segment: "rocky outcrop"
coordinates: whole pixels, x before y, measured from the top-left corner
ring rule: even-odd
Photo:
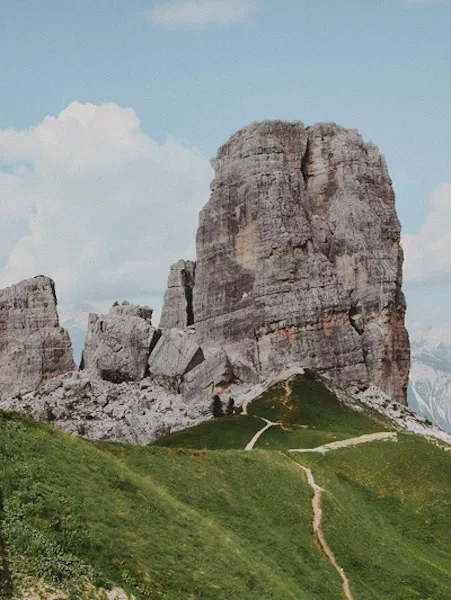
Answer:
[[[152,308],[135,306],[125,302],[113,306],[107,315],[90,314],[89,319],[87,336],[81,364],[81,368],[95,371],[100,378],[115,383],[130,381],[138,381],[144,378],[148,369],[148,363],[149,357],[160,336],[160,332],[152,326]]]
[[[212,197],[201,212],[197,240],[196,280],[194,290],[194,321],[199,344],[222,347],[241,368],[262,376],[291,364],[298,364],[328,375],[338,384],[350,388],[362,388],[374,383],[395,400],[405,403],[409,366],[409,342],[404,323],[405,301],[401,288],[403,255],[400,245],[400,227],[395,208],[393,189],[384,159],[373,144],[365,144],[357,132],[328,123],[306,128],[300,123],[266,122],[242,129],[221,148],[214,163],[216,175],[212,185]]]
[[[0,400],[0,409],[24,411],[38,419],[51,422],[68,432],[96,439],[107,439],[131,443],[146,444],[167,433],[195,425],[211,417],[212,397],[230,389],[234,379],[228,358],[224,351],[209,351],[205,354],[196,341],[194,331],[157,329],[152,326],[152,309],[123,302],[115,304],[107,315],[91,314],[81,369],[30,386],[23,395]]]
[[[0,398],[16,394],[22,394],[34,389],[43,381],[76,368],[73,361],[70,338],[65,330],[59,326],[55,288],[53,281],[47,277],[40,276],[27,280],[0,291]]]
[[[19,398],[10,399],[0,403],[0,408],[6,410],[18,410],[26,412],[38,420],[47,421],[70,433],[100,440],[110,440],[136,444],[147,444],[168,433],[192,426],[211,418],[211,396],[196,395],[192,402],[188,402],[181,394],[169,391],[148,378],[135,382],[112,383],[95,376],[90,372],[80,371],[55,378],[39,387],[36,391]]]
[[[197,238],[197,263],[181,261],[172,266],[159,329],[152,326],[152,309],[117,303],[107,315],[91,315],[81,372],[58,376],[74,368],[68,335],[59,327],[53,283],[41,276],[0,293],[0,395],[38,390],[1,403],[0,407],[20,409],[54,422],[66,430],[95,438],[146,443],[167,432],[192,425],[211,417],[210,405],[214,394],[230,399],[247,387],[261,391],[261,384],[285,369],[311,368],[351,392],[379,387],[394,404],[405,403],[410,357],[408,336],[404,325],[405,301],[401,288],[403,258],[392,186],[384,160],[374,145],[364,143],[359,134],[328,123],[306,128],[300,123],[266,122],[239,130],[217,153],[211,199],[201,212]]]
[[[162,376],[172,378],[180,378],[204,361],[204,355],[202,350],[196,342],[193,335],[188,332],[173,329],[169,330],[164,330],[149,359],[149,374],[156,376]]]
[[[196,266],[195,262],[181,260],[171,266],[167,290],[165,294],[163,307],[159,327],[169,329],[175,328],[178,329],[184,329],[194,323],[193,306],[193,291],[195,280],[195,270]]]
[[[208,351],[204,361],[194,368],[185,374],[183,379],[182,392],[186,398],[191,399],[199,395],[206,395],[212,397],[216,394],[220,394],[229,388],[232,382],[236,380],[229,358],[224,350],[212,351]]]

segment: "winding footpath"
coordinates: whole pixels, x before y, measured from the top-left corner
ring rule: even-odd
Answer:
[[[293,449],[287,450],[291,453],[319,453],[324,454],[329,451],[349,447],[355,446],[375,441],[386,440],[390,440],[397,441],[397,434],[393,432],[380,432],[382,433],[368,434],[357,437],[329,443],[315,448],[299,449]]]
[[[326,540],[321,526],[322,518],[322,508],[321,504],[323,489],[316,484],[311,469],[299,464],[297,465],[306,473],[309,485],[311,486],[314,491],[314,495],[312,499],[313,515],[313,530],[316,534],[323,551],[342,579],[344,594],[348,600],[355,600],[351,592],[349,581],[343,569],[339,565],[333,552]]]
[[[257,441],[264,432],[270,428],[274,426],[283,426],[279,423],[276,423],[260,417],[266,424],[263,428],[256,433],[248,444],[246,446],[244,450],[249,451],[253,449]]]
[[[308,482],[314,493],[312,500],[313,516],[313,530],[317,537],[320,545],[324,553],[340,576],[342,582],[343,592],[348,600],[354,600],[350,587],[349,581],[342,567],[340,567],[332,550],[326,541],[322,527],[322,495],[325,490],[316,484],[311,469],[296,462],[299,468],[303,470],[307,477]],[[362,435],[358,437],[325,444],[316,448],[304,449],[290,449],[289,452],[293,453],[314,452],[324,454],[329,451],[382,440],[397,441],[397,434],[393,432],[383,432],[379,433]],[[275,423],[260,417],[266,423],[264,427],[258,431],[244,449],[248,451],[253,449],[257,441],[263,433],[273,426],[284,426],[280,423]],[[286,394],[292,393],[288,385],[286,386]]]

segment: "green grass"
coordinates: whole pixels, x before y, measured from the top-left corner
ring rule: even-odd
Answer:
[[[418,436],[399,434],[397,443],[379,442],[320,455],[295,456],[295,460],[312,468],[317,483],[325,489],[323,508],[324,512],[324,532],[338,559],[351,581],[355,597],[376,600],[387,598],[394,600],[448,600],[451,596],[451,455]]]
[[[256,432],[261,429],[264,424],[260,419],[250,416],[233,415],[224,417],[203,423],[197,426],[177,432],[171,434],[156,441],[154,445],[165,447],[181,447],[201,450],[202,449],[218,450],[219,449],[243,449]]]
[[[23,418],[0,413],[0,484],[4,497],[3,531],[10,569],[17,576],[27,574],[57,586],[69,583],[77,599],[79,577],[84,574],[97,585],[114,584],[134,593],[138,598],[201,599],[233,598],[248,599],[272,598],[276,600],[338,598],[336,576],[315,544],[310,531],[310,491],[293,462],[280,453],[222,451],[210,452],[149,447],[145,448],[91,442],[60,433],[47,426],[36,424]],[[325,570],[322,578],[317,577],[318,568]]]
[[[333,441],[351,438],[367,433],[372,433],[390,429],[382,419],[372,414],[357,412],[343,405],[325,386],[320,379],[308,372],[303,376],[298,376],[289,383],[291,392],[287,398],[284,383],[274,385],[258,399],[248,406],[248,416],[236,415],[217,419],[170,435],[155,442],[158,446],[200,449],[243,449],[256,432],[266,424],[260,418],[282,423],[285,428],[273,427],[265,432],[257,441],[256,448],[279,450],[294,448],[313,448]]]
[[[197,600],[342,600],[339,577],[320,549],[311,531],[311,489],[296,462],[312,468],[316,482],[325,489],[323,504],[325,536],[350,580],[356,600],[448,600],[451,596],[451,454],[416,436],[400,434],[398,442],[378,442],[319,455],[287,455],[284,448],[316,446],[329,441],[387,429],[384,423],[370,415],[347,410],[318,380],[310,376],[294,379],[291,399],[287,404],[284,386],[276,386],[249,407],[250,416],[225,417],[170,436],[149,447],[137,447],[79,439],[14,414],[0,412],[0,490],[3,501],[0,522],[0,598],[10,598],[9,586],[19,587],[26,576],[69,590],[72,598],[80,599],[83,576],[98,586],[120,586],[140,599]],[[260,438],[260,448],[251,452],[241,451],[262,425],[261,416],[283,421],[290,432],[273,427]],[[298,424],[308,425],[308,429],[297,429]]]

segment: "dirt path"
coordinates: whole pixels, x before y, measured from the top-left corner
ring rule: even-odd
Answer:
[[[312,500],[313,516],[313,530],[316,535],[322,549],[332,565],[338,573],[342,581],[342,587],[347,600],[354,600],[350,587],[349,581],[342,567],[340,567],[332,550],[326,540],[322,528],[322,494],[324,490],[316,484],[311,469],[300,464],[296,463],[306,474],[308,482],[314,493]],[[358,445],[376,441],[387,440],[397,441],[397,434],[393,432],[381,432],[379,433],[363,435],[358,437],[340,441],[332,442],[315,448],[303,449],[293,449],[287,450],[291,453],[297,453],[312,452],[324,454],[329,451]],[[246,446],[245,450],[249,451],[253,449],[256,443],[263,433],[274,426],[280,426],[284,428],[282,423],[276,423],[260,417],[265,422],[265,426],[257,432]],[[290,384],[291,379],[284,381],[284,388],[285,392],[282,404],[288,406],[292,391]],[[243,406],[243,410],[242,414],[247,414],[247,402]]]
[[[242,410],[241,415],[248,415],[247,409],[249,404],[259,397],[273,385],[283,382],[285,386],[285,393],[286,391],[285,402],[291,394],[291,389],[288,384],[298,375],[303,375],[305,371],[300,367],[291,367],[281,371],[278,375],[270,377],[263,382],[259,384],[254,385],[252,389],[242,395],[242,405],[241,403]]]
[[[291,379],[286,380],[284,384],[284,390],[285,392],[284,397],[281,401],[283,405],[287,406],[291,398],[292,393],[292,389],[290,385],[291,382],[293,378],[289,378]],[[291,411],[294,407],[290,407]]]
[[[254,448],[255,444],[262,434],[267,430],[273,426],[280,426],[280,424],[279,423],[275,423],[263,418],[261,418],[266,424],[263,428],[256,433],[248,444],[246,445],[245,450],[248,451],[252,450]]]
[[[327,542],[324,535],[321,524],[322,520],[322,509],[321,504],[323,489],[317,485],[310,469],[302,465],[298,464],[299,467],[306,473],[309,484],[315,492],[312,500],[313,514],[313,529],[316,534],[322,549],[330,561],[341,577],[343,584],[343,590],[345,595],[348,600],[355,600],[351,592],[349,581],[343,570],[338,564],[334,554]]]
[[[289,452],[294,453],[320,453],[324,454],[329,451],[347,447],[350,447],[375,441],[384,440],[390,440],[397,441],[397,433],[391,432],[380,432],[382,433],[368,434],[358,437],[340,441],[332,442],[315,448],[303,449],[290,449]]]

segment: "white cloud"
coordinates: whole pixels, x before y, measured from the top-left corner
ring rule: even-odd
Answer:
[[[205,27],[211,24],[224,24],[242,21],[248,18],[257,6],[257,0],[175,0],[170,2],[161,3],[152,8],[149,13],[149,18],[152,23],[165,27],[172,28],[188,27],[199,28]]]
[[[403,234],[403,245],[405,253],[405,279],[406,285],[416,286],[421,285],[444,285],[451,284],[451,183],[445,183],[437,188],[432,194],[431,203],[431,212],[417,234]]]
[[[134,110],[111,104],[99,106],[74,102],[56,117],[47,116],[38,126],[21,131],[0,129],[0,288],[41,273],[54,277],[61,303],[104,302],[110,299],[152,299],[164,290],[171,262],[183,257],[193,257],[195,232],[200,209],[207,200],[212,173],[209,161],[198,151],[169,138],[161,146],[144,134]]]

